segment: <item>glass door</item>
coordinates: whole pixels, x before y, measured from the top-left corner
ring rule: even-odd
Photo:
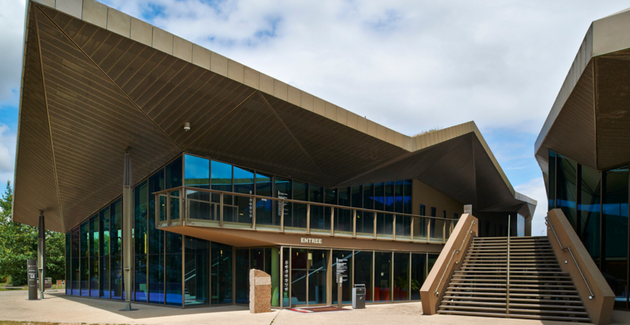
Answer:
[[[290,306],[303,305],[311,305],[326,304],[328,291],[327,288],[329,250],[318,250],[290,248],[290,271],[286,273],[290,274],[290,285],[288,289],[290,291]],[[287,308],[289,304],[284,304]]]
[[[322,304],[326,304],[327,298],[327,262],[328,250],[308,250],[308,259],[309,265],[308,280],[308,305]]]

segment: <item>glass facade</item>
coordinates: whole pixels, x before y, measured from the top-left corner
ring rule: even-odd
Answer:
[[[628,165],[602,171],[593,170],[557,153],[549,151],[548,189],[549,209],[560,208],[565,214],[576,232],[616,295],[615,308],[630,308],[628,300],[629,296],[629,289],[630,267],[628,262],[629,232],[628,216],[629,212],[629,178]]]
[[[412,218],[398,214],[411,212],[411,180],[406,180],[339,188],[329,188],[263,173],[221,162],[183,154],[133,187],[132,234],[134,258],[131,299],[137,302],[179,306],[238,304],[249,302],[249,268],[262,269],[272,275],[272,305],[276,307],[294,305],[319,305],[337,301],[338,287],[334,284],[337,258],[347,262],[346,281],[341,288],[342,302],[350,304],[352,283],[366,284],[369,302],[406,301],[419,298],[419,289],[428,271],[427,253],[410,252],[334,250],[330,248],[269,247],[239,248],[158,229],[155,223],[165,221],[166,209],[170,211],[170,220],[175,222],[184,214],[208,221],[219,221],[220,198],[223,204],[223,221],[237,225],[252,225],[254,219],[259,227],[285,227],[285,231],[303,232],[305,228],[317,232],[353,235],[357,236],[412,239]],[[125,299],[123,280],[122,201],[119,197],[66,234],[67,294],[81,296],[114,299]],[[276,202],[263,197],[300,200],[305,202]],[[222,195],[206,192],[202,189],[219,190],[232,193]],[[308,209],[307,202],[330,204],[336,207],[310,205]],[[383,212],[358,211],[354,209],[376,209]],[[239,193],[259,196],[254,198],[238,196]],[[154,193],[169,190],[168,195]],[[188,201],[179,200],[184,195]],[[281,300],[281,290],[285,299]]]

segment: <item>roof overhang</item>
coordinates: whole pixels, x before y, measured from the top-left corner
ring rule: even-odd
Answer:
[[[416,178],[465,204],[471,204],[479,211],[518,211],[530,217],[535,201],[515,192],[476,126],[471,122],[413,137],[403,135],[268,76],[92,0],[74,1],[56,0],[50,7],[43,1],[28,1],[15,179],[14,220],[36,226],[40,210],[45,210],[48,229],[65,232],[119,195],[122,190],[123,157],[126,149],[131,148],[134,183],[139,182],[180,153],[188,152],[330,187],[353,185],[387,180]],[[185,122],[192,124],[189,132],[182,129]]]
[[[566,78],[537,139],[535,145],[536,158],[544,174],[547,186],[548,150],[552,150],[593,169],[604,170],[630,162],[630,148],[627,144],[630,139],[630,51],[630,11],[625,10],[593,22],[589,28]]]

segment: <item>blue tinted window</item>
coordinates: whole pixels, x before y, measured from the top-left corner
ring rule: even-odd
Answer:
[[[166,167],[166,188],[168,189],[176,187],[182,186],[182,157],[180,156],[172,162]]]
[[[234,167],[234,192],[241,193],[250,194],[254,194],[254,173],[251,171],[237,167]]]
[[[208,159],[201,158],[196,156],[186,155],[185,158],[185,185],[203,188],[209,188],[210,168],[210,163]]]
[[[211,178],[212,189],[217,190],[228,191],[232,192],[232,165],[216,161],[211,161]]]

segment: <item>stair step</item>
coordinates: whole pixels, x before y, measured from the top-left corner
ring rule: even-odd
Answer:
[[[510,283],[510,288],[549,288],[556,287],[554,288],[576,289],[572,284],[546,284],[542,285],[526,284],[520,284]],[[471,287],[500,287],[506,289],[508,284],[504,283],[455,283],[451,282],[450,285],[455,285],[460,288]]]
[[[526,288],[514,288],[510,287],[510,294],[523,292],[534,293],[538,294],[541,293],[577,293],[577,290],[573,289],[550,289],[542,288],[544,289]],[[468,292],[473,291],[471,292],[492,291],[501,292],[505,293],[507,288],[494,288],[472,287],[452,287],[450,286],[446,288],[448,292],[456,292],[454,291],[463,292]]]
[[[530,315],[514,314],[510,313],[509,317],[514,318],[521,318],[532,319],[547,320],[568,321],[572,321],[589,322],[590,320],[586,317],[579,317],[557,316],[535,315]],[[460,311],[444,310],[440,310],[437,312],[441,314],[464,315],[472,316],[491,317],[498,317],[505,318],[507,314],[503,313],[477,312],[469,311]]]
[[[563,305],[541,304],[530,304],[518,303],[514,303],[510,300],[510,309],[514,308],[514,307],[527,309],[528,308],[535,308],[539,309],[543,308],[559,308],[577,310],[584,311],[585,309],[582,305],[572,306]]]
[[[558,304],[564,306],[568,304],[576,304],[581,306],[582,304],[581,300],[577,299],[558,299],[550,300],[552,299],[532,298],[526,298],[510,297],[510,303],[516,302],[539,303],[543,302],[549,305],[554,304]],[[452,302],[456,302],[455,299],[459,300],[470,301],[472,298],[476,301],[494,301],[505,302],[507,298],[503,297],[490,297],[486,296],[482,297],[460,296],[446,295],[445,293],[444,299],[451,299]]]

